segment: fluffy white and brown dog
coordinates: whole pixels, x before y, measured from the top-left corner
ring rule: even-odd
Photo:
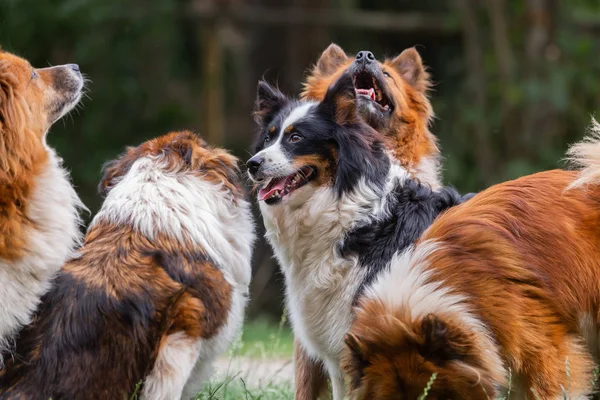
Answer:
[[[258,198],[266,229],[266,236],[273,248],[285,276],[286,298],[295,335],[309,356],[323,362],[330,376],[335,400],[341,400],[344,395],[344,383],[340,362],[345,336],[353,320],[352,306],[362,295],[364,289],[387,269],[394,253],[413,243],[439,213],[464,200],[453,188],[442,188],[436,192],[412,179],[384,144],[385,139],[359,117],[357,95],[351,74],[345,72],[329,90],[321,102],[291,100],[264,82],[259,83],[256,115],[260,128],[254,156],[247,163],[250,176],[258,185]]]
[[[66,263],[42,303],[32,323],[19,335],[13,360],[8,360],[6,371],[0,378],[0,398],[55,399],[112,399],[129,398],[139,383],[143,383],[140,393],[144,399],[176,399],[193,397],[208,374],[213,359],[227,348],[242,325],[251,274],[250,262],[255,230],[249,204],[245,199],[235,158],[223,150],[209,147],[201,138],[189,132],[174,132],[129,149],[124,155],[107,165],[99,188],[106,197],[101,209],[92,222],[77,257]]]
[[[80,238],[78,209],[83,207],[71,184],[67,173],[61,165],[62,161],[46,143],[46,136],[50,127],[76,105],[81,98],[84,80],[78,66],[74,64],[38,69],[32,67],[28,61],[0,49],[0,367],[3,359],[2,354],[9,349],[14,335],[21,326],[28,324],[41,296],[49,289],[49,282],[68,257]]]

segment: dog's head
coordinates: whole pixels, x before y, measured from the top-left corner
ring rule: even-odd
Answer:
[[[351,58],[337,45],[331,44],[322,54],[306,81],[302,95],[306,99],[319,101],[324,98],[327,88],[343,74],[347,73],[351,75],[358,100],[358,110],[365,121],[380,133],[391,139],[389,143],[397,159],[414,173],[415,177],[427,183],[437,183],[437,165],[439,154],[435,138],[428,130],[429,123],[433,116],[433,111],[426,93],[432,84],[418,52],[413,48],[407,49],[394,58],[378,61],[371,51],[361,51]],[[428,169],[425,163],[432,164]]]
[[[173,132],[147,141],[136,147],[131,147],[117,159],[109,162],[103,168],[104,173],[98,188],[100,194],[106,196],[130,171],[137,161],[143,159],[152,161],[153,168],[159,168],[165,172],[176,174],[190,174],[199,176],[231,191],[236,197],[242,195],[237,158],[222,149],[210,147],[202,138],[189,131]]]
[[[357,317],[345,340],[345,348],[342,365],[350,380],[351,399],[411,400],[420,398],[427,391],[426,399],[453,400],[481,400],[494,397],[495,391],[494,383],[486,369],[482,355],[486,352],[477,343],[473,333],[462,328],[458,322],[451,319],[431,314],[415,319],[409,316],[410,312],[397,310],[396,314],[392,315],[384,311],[381,303],[370,301],[362,304],[357,310]]]
[[[78,66],[73,64],[38,69],[33,67],[28,61],[0,49],[0,141],[10,142],[10,146],[16,146],[18,141],[27,141],[21,136],[32,133],[39,139],[43,138],[50,126],[73,108],[81,99],[84,80]]]
[[[321,102],[290,100],[278,90],[263,82],[259,82],[255,116],[260,129],[254,150],[254,155],[247,164],[250,177],[259,187],[258,198],[270,206],[281,204],[303,204],[319,188],[330,187],[339,195],[355,190],[361,181],[375,189],[383,186],[390,164],[382,138],[358,116],[358,102],[351,74],[344,74],[327,92]]]

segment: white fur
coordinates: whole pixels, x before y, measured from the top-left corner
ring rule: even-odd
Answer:
[[[577,179],[570,184],[567,189],[584,187],[588,185],[597,185],[600,181],[600,125],[593,117],[591,123],[588,129],[588,136],[583,140],[571,146],[567,151],[568,161],[575,167],[580,169]]]
[[[358,224],[364,223],[385,212],[385,197],[375,191],[362,180],[353,193],[344,194],[340,199],[331,187],[316,187],[311,183],[295,191],[293,195],[272,207],[261,201],[260,205],[266,229],[266,237],[272,246],[285,276],[287,301],[294,332],[309,355],[324,361],[332,381],[335,400],[343,399],[344,394],[343,375],[340,366],[340,357],[343,347],[343,340],[352,322],[351,306],[355,295],[364,277],[365,270],[356,268],[358,260],[339,257],[336,246],[343,240],[345,233]],[[387,178],[386,192],[399,180],[405,179],[407,172],[394,163]]]
[[[309,111],[315,103],[309,102],[294,109],[286,118],[283,122],[279,131],[275,142],[269,145],[255,155],[255,157],[263,157],[266,161],[262,168],[262,173],[271,176],[286,176],[294,173],[296,170],[292,165],[291,161],[282,148],[281,143],[285,135],[285,130],[292,125],[307,115]]]
[[[159,232],[180,241],[190,240],[200,248],[218,265],[227,281],[232,287],[231,305],[226,323],[213,338],[206,340],[193,340],[180,335],[171,337],[159,355],[159,360],[146,380],[154,389],[145,399],[173,399],[181,397],[183,389],[187,393],[200,387],[201,380],[205,379],[214,358],[226,349],[239,331],[243,322],[251,274],[251,253],[255,235],[249,202],[238,198],[236,205],[232,194],[222,187],[191,173],[169,171],[161,157],[146,157],[136,161],[129,171],[108,194],[101,210],[94,219],[92,225],[101,221],[131,224],[145,236],[152,238]],[[181,362],[176,357],[181,354],[185,355]]]
[[[178,332],[168,336],[165,342],[162,346],[154,365],[153,372],[146,378],[141,398],[148,400],[178,400],[181,396],[185,385],[190,376],[193,369],[197,362],[200,351],[201,343],[193,338],[188,337],[184,332]]]
[[[463,295],[452,293],[452,289],[440,281],[432,281],[427,266],[427,257],[439,250],[444,245],[429,240],[407,249],[401,254],[396,254],[392,259],[389,270],[379,275],[377,279],[365,292],[365,298],[381,301],[390,311],[401,308],[409,311],[413,320],[417,320],[431,313],[442,316],[449,315],[456,319],[461,321],[461,326],[468,327],[472,331],[477,333],[476,338],[479,342],[478,348],[487,349],[485,356],[486,367],[497,380],[503,384],[506,380],[507,375],[504,364],[497,347],[487,328],[483,322],[479,320],[469,307],[468,299]]]
[[[0,292],[0,351],[4,352],[10,348],[11,339],[20,327],[29,323],[32,315],[39,303],[41,296],[49,290],[51,279],[69,257],[76,245],[80,244],[81,235],[78,209],[85,208],[71,185],[68,174],[61,166],[62,161],[51,148],[47,148],[49,156],[48,164],[36,179],[33,193],[28,200],[27,217],[33,222],[33,226],[28,229],[26,235],[28,242],[25,255],[16,262],[0,259],[0,281],[2,285]]]
[[[413,172],[415,177],[421,182],[430,186],[434,190],[441,188],[440,173],[440,164],[436,154],[429,157],[424,157],[418,164],[415,171]]]

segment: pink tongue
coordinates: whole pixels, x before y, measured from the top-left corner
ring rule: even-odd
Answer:
[[[285,178],[279,178],[281,179],[274,180],[269,183],[270,184],[265,187],[260,189],[258,193],[258,197],[259,201],[263,201],[271,195],[274,191],[279,190],[283,190],[285,183],[287,179]]]
[[[375,100],[375,90],[373,89],[356,89],[356,92],[359,94],[364,95],[370,97],[374,102]]]

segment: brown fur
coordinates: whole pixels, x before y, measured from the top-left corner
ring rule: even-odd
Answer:
[[[296,375],[295,376],[295,394],[294,399],[317,399],[321,396],[327,394],[327,374],[321,363],[309,358],[297,340],[296,339],[294,350],[294,359]]]
[[[481,346],[481,335],[456,320],[457,314],[451,313],[433,316],[439,323],[434,331],[438,344],[423,346],[431,337],[422,330],[425,321],[411,318],[409,310],[402,303],[391,309],[376,299],[363,299],[349,338],[345,367],[351,378],[355,398],[367,398],[376,391],[378,399],[407,399],[424,388],[433,372],[438,374],[427,399],[486,399],[483,387],[491,399],[496,395],[495,386],[505,384],[506,376],[490,366],[489,351],[498,351],[506,366],[512,371],[513,387],[517,384],[533,399],[532,389],[542,400],[562,397],[562,385],[568,393],[589,393],[593,360],[582,339],[591,330],[595,336],[599,329],[600,295],[600,189],[596,180],[591,186],[567,189],[578,177],[577,172],[556,170],[529,176],[494,186],[462,205],[451,209],[437,219],[419,242],[434,240],[440,249],[427,255],[421,267],[432,273],[430,280],[467,299],[466,304],[491,334],[497,346]],[[593,356],[597,356],[596,337],[587,337]],[[591,328],[581,330],[581,317],[589,316]],[[567,358],[571,377],[567,373]]]
[[[52,84],[53,78],[51,73],[39,69],[39,80],[31,82],[32,67],[26,60],[0,50],[0,226],[0,258],[10,261],[14,261],[26,252],[27,242],[27,229],[33,227],[33,222],[26,217],[28,199],[34,188],[35,177],[40,174],[47,162],[48,155],[41,140],[53,121],[48,121],[47,96],[53,91]]]
[[[440,186],[436,175],[435,180],[419,174],[418,165],[425,158],[430,159],[437,163],[439,158],[439,152],[435,138],[429,130],[428,126],[433,116],[431,104],[427,96],[427,92],[431,85],[430,78],[417,51],[413,48],[408,48],[393,59],[387,59],[379,63],[381,68],[391,76],[388,80],[389,94],[396,103],[396,107],[386,126],[377,130],[390,139],[389,147],[400,162],[406,168],[418,179],[435,187]],[[353,61],[353,57],[347,56],[339,46],[332,44],[325,50],[307,78],[301,96],[306,99],[322,100],[327,90],[348,68]]]
[[[0,399],[25,397],[29,399],[66,398],[105,399],[129,398],[137,385],[151,370],[158,354],[170,334],[181,332],[191,339],[212,338],[227,321],[232,289],[220,269],[197,244],[188,239],[178,240],[164,232],[156,232],[152,238],[145,236],[131,224],[115,224],[103,218],[92,223],[78,257],[66,264],[57,278],[53,290],[44,297],[41,307],[32,324],[23,331],[17,343],[16,355],[8,364],[5,372],[0,378]],[[174,132],[129,149],[122,157],[108,164],[99,188],[104,194],[111,191],[139,157],[162,155],[165,169],[175,174],[194,172],[199,178],[217,182],[231,190],[233,201],[243,196],[235,158],[223,150],[209,148],[203,140],[189,132]]]
[[[389,74],[389,94],[396,103],[396,107],[386,126],[378,130],[387,138],[386,144],[400,162],[414,177],[434,187],[438,187],[440,183],[437,176],[433,178],[418,173],[417,166],[425,158],[432,159],[434,163],[438,162],[440,156],[435,137],[429,130],[428,126],[434,114],[427,93],[431,85],[430,77],[418,53],[413,47],[392,58],[379,63],[382,69]],[[337,44],[331,44],[322,54],[304,83],[303,98],[319,101],[323,99],[329,87],[338,80],[343,73],[347,71],[353,60]],[[301,350],[300,344],[296,341],[295,363],[296,367],[296,400],[317,400],[320,389],[326,385],[326,377],[321,373],[323,366],[312,360]],[[336,113],[336,122],[343,124],[355,117],[355,102],[347,103],[352,107],[343,107],[344,99],[340,99],[336,102],[341,105],[341,112]],[[312,388],[305,387],[299,382],[304,382]],[[306,375],[313,378],[305,381]]]

